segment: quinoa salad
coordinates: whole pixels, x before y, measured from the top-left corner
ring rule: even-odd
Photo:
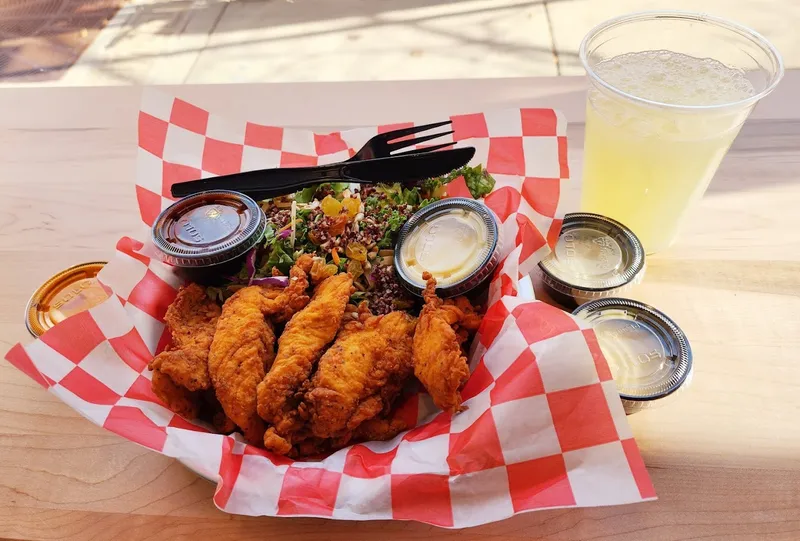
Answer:
[[[252,284],[267,283],[271,277],[288,275],[289,269],[300,255],[309,253],[317,256],[312,269],[312,279],[319,280],[339,272],[348,272],[353,276],[355,291],[351,297],[351,304],[357,305],[364,301],[373,314],[385,314],[395,310],[413,310],[418,301],[397,281],[393,261],[395,241],[402,226],[418,210],[447,196],[447,184],[462,176],[472,196],[477,199],[492,191],[495,181],[482,166],[464,167],[444,176],[431,179],[409,186],[398,184],[353,185],[345,183],[327,183],[315,185],[291,195],[261,201],[260,205],[267,219],[267,227],[263,240],[249,253],[245,263],[237,275],[228,277],[222,286],[207,288],[211,297],[223,301],[239,288]]]

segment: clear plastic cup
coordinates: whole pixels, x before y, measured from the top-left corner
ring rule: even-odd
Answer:
[[[633,230],[649,254],[660,251],[672,244],[690,203],[702,196],[723,158],[755,104],[774,89],[784,74],[782,61],[776,49],[761,35],[740,25],[702,14],[665,11],[633,14],[610,20],[592,29],[580,45],[580,56],[589,78],[584,157],[582,211],[605,215],[621,222]]]

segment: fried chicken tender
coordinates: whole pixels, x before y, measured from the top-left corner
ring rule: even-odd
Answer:
[[[155,370],[152,375],[151,387],[155,395],[173,412],[187,419],[193,419],[198,417],[200,406],[200,394],[196,391],[191,391],[174,383],[170,377],[159,371]]]
[[[149,364],[151,370],[158,371],[169,377],[178,385],[192,391],[208,389],[210,385],[207,365],[208,361],[208,347],[204,350],[192,348],[186,350],[178,349],[171,349],[160,352]]]
[[[224,413],[212,389],[204,391],[191,391],[174,383],[169,377],[158,371],[154,371],[152,378],[152,387],[155,393],[168,405],[170,410],[179,415],[190,420],[199,418],[209,420],[211,425],[216,432],[222,434],[228,434],[234,431],[236,426]]]
[[[459,320],[459,327],[467,331],[472,332],[477,331],[482,321],[482,316],[478,311],[478,307],[473,307],[469,299],[463,296],[459,296],[452,299],[448,299],[444,301],[444,308],[455,311],[455,315]]]
[[[412,344],[416,320],[404,312],[396,311],[383,316],[370,316],[361,321],[348,322],[343,326],[334,343],[320,359],[318,368],[311,381],[311,388],[305,395],[301,408],[305,410],[313,435],[320,438],[342,438],[358,428],[362,423],[390,410],[394,400],[413,371]]]
[[[256,414],[256,387],[270,368],[275,357],[275,332],[271,321],[279,321],[287,319],[309,301],[306,293],[308,278],[304,269],[310,266],[310,260],[301,260],[291,269],[289,285],[283,289],[248,286],[239,290],[224,303],[210,350],[208,368],[217,397],[226,415],[241,428],[247,440],[256,445],[261,443],[266,427],[262,419]]]
[[[399,418],[390,416],[388,417],[370,419],[361,424],[355,431],[353,438],[354,441],[386,441],[391,439],[401,432],[409,428],[406,422]]]
[[[193,283],[181,289],[175,299],[166,311],[165,321],[172,336],[172,343],[169,348],[155,357],[149,364],[150,370],[156,370],[170,377],[174,383],[191,391],[208,389],[210,385],[207,365],[209,349],[214,335],[217,321],[221,311],[219,306],[208,297],[203,287]]]
[[[466,382],[470,374],[466,357],[462,351],[461,344],[467,339],[467,331],[480,325],[480,317],[475,314],[471,307],[465,312],[469,303],[466,299],[458,300],[445,304],[435,293],[436,280],[427,272],[422,275],[427,284],[424,293],[425,304],[420,314],[413,342],[414,374],[427,390],[436,405],[445,411],[454,413],[462,410],[459,390]],[[459,329],[458,324],[466,323],[470,328]]]
[[[226,301],[217,328],[217,333],[212,344],[209,359],[209,369],[217,396],[227,416],[242,429],[248,442],[258,443],[266,428],[255,412],[256,401],[255,388],[274,358],[275,333],[272,324],[265,319],[262,309],[265,299],[261,286],[250,286],[241,289]]]
[[[283,289],[274,287],[262,288],[264,299],[262,310],[265,316],[275,323],[284,323],[307,305],[310,299],[307,293],[309,285],[309,274],[313,265],[314,258],[308,254],[303,254],[298,258],[290,271],[289,284]]]
[[[269,428],[264,436],[264,444],[266,448],[280,454],[286,454],[291,450],[293,434],[299,431],[303,423],[297,411],[301,396],[300,391],[309,378],[316,362],[323,350],[334,338],[341,324],[352,286],[352,278],[346,274],[338,274],[323,281],[317,288],[309,304],[302,310],[295,314],[286,326],[278,342],[278,352],[272,368],[258,385],[258,414],[273,426]]]
[[[229,434],[236,430],[236,424],[229,418],[228,418],[219,402],[213,389],[209,389],[203,393],[203,403],[199,415],[201,418],[209,420],[211,425],[217,433],[224,434]]]
[[[200,407],[198,391],[210,389],[210,380],[208,372],[208,354],[220,313],[220,307],[207,296],[205,289],[193,283],[181,289],[165,314],[165,320],[172,337],[172,342],[166,350],[158,354],[149,364],[149,368],[154,371],[151,385],[154,393],[166,404],[169,409],[185,417],[195,418]]]
[[[393,438],[408,427],[407,423],[401,419],[390,414],[386,416],[381,416],[364,421],[355,430],[337,438],[320,438],[312,436],[293,443],[288,454],[291,458],[297,458],[323,456],[355,443],[369,441],[386,441]]]

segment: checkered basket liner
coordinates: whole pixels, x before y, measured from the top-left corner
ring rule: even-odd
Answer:
[[[356,444],[319,461],[295,461],[246,444],[239,435],[223,436],[167,410],[151,391],[147,363],[169,340],[162,318],[182,283],[170,268],[151,256],[152,248],[128,236],[118,241],[115,258],[103,269],[99,279],[115,294],[103,304],[62,321],[31,344],[14,346],[5,358],[89,420],[143,446],[172,457],[218,483],[214,501],[225,512],[249,515],[329,517],[350,520],[387,519],[414,520],[449,528],[475,526],[537,509],[623,504],[655,499],[655,493],[633,437],[608,367],[592,330],[570,315],[534,299],[528,273],[555,243],[568,202],[562,196],[569,181],[565,119],[551,109],[520,109],[453,116],[453,141],[477,148],[474,163],[483,163],[498,183],[485,202],[500,219],[504,259],[491,284],[489,308],[470,350],[471,377],[462,393],[469,409],[455,416],[437,411],[425,393],[409,397],[399,409],[413,427],[390,441]],[[413,123],[377,126],[324,134],[226,119],[179,99],[146,90],[139,116],[139,153],[136,190],[142,221],[149,225],[170,202],[170,186],[176,182],[258,168],[329,163],[348,158],[372,135]],[[450,184],[449,195],[470,196],[462,178]]]

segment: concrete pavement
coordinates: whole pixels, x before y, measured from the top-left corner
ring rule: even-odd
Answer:
[[[629,12],[663,7],[664,2],[650,0],[188,0],[132,0],[121,9],[84,52],[78,61],[58,79],[33,84],[85,85],[278,82],[507,77],[582,73],[576,54],[581,39],[592,26],[608,18]],[[770,38],[783,53],[787,67],[800,67],[800,34],[793,28],[800,19],[800,5],[794,0],[670,0],[669,8],[709,12],[750,26]]]

